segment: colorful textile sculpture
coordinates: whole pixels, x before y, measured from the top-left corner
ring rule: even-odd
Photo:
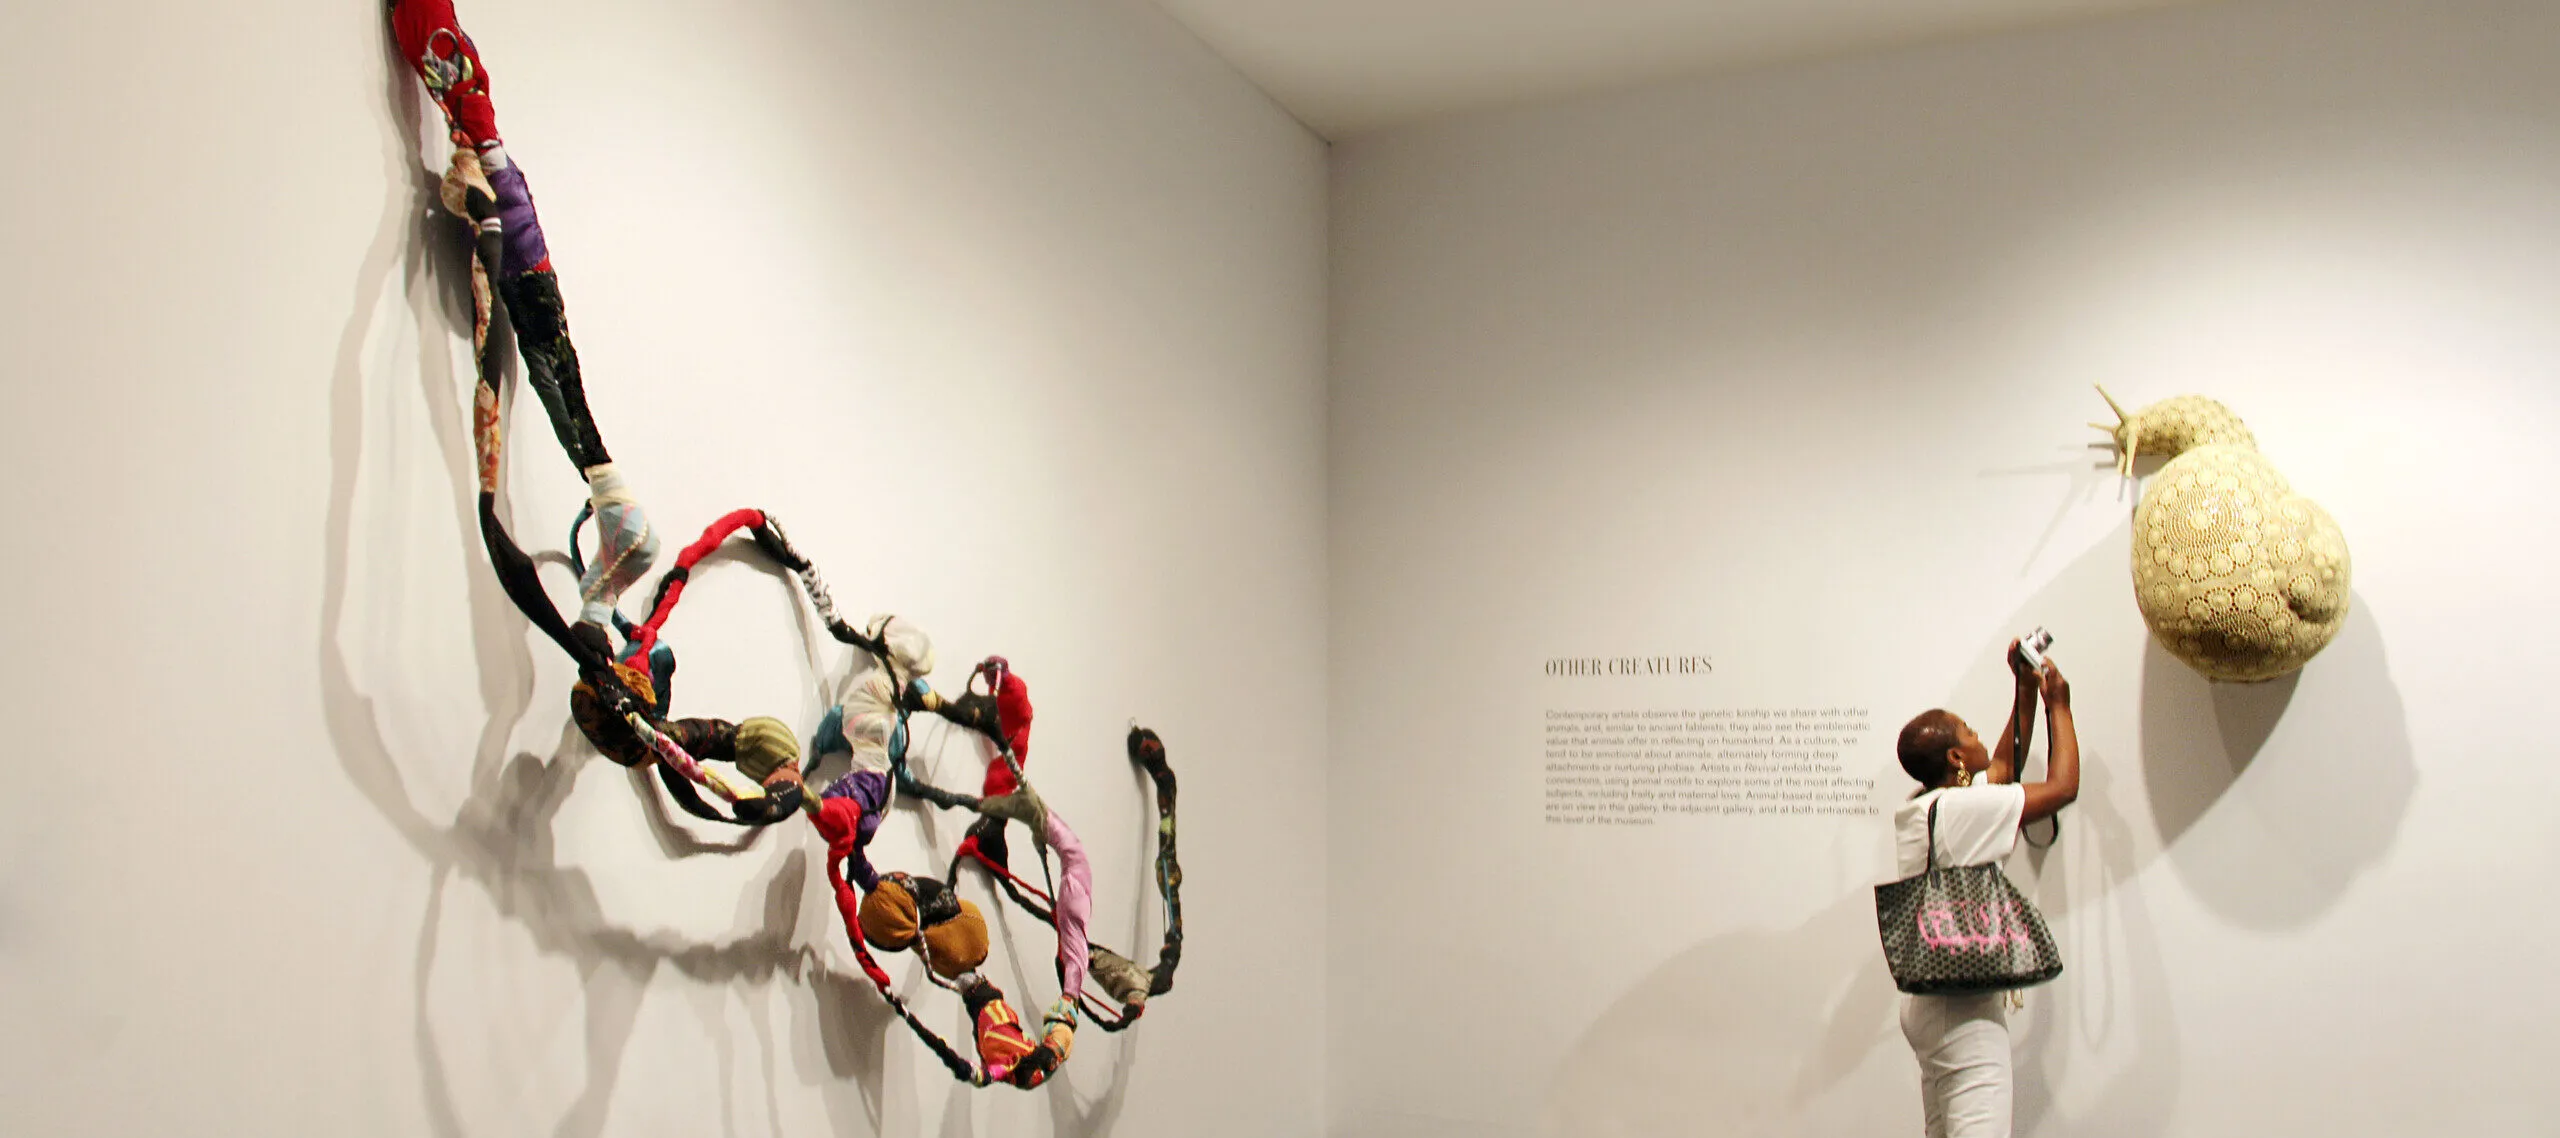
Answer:
[[[2178,396],[2128,414],[2100,389],[2120,421],[2091,425],[2110,433],[2127,477],[2137,456],[2165,456],[2172,460],[2151,477],[2139,500],[2133,522],[2132,569],[2137,606],[2161,647],[2209,679],[2244,682],[2269,680],[2298,670],[2331,642],[2343,626],[2350,606],[2352,565],[2340,528],[2320,505],[2293,492],[2286,480],[2258,450],[2253,434],[2226,406],[2198,395]]]
[[[453,152],[438,194],[446,209],[473,227],[473,430],[481,540],[505,595],[577,666],[570,716],[598,753],[626,766],[651,769],[677,806],[705,820],[760,827],[805,813],[827,846],[827,873],[855,959],[889,1005],[962,1082],[1037,1087],[1067,1059],[1084,1013],[1111,1032],[1135,1022],[1149,997],[1169,991],[1183,941],[1174,832],[1175,780],[1157,736],[1133,725],[1127,751],[1157,787],[1158,882],[1166,907],[1165,941],[1152,968],[1089,941],[1093,877],[1081,840],[1024,778],[1033,715],[1027,687],[1001,656],[979,663],[959,697],[945,700],[926,682],[934,664],[931,640],[910,624],[879,616],[859,630],[840,618],[824,581],[769,514],[742,508],[713,521],[659,578],[644,619],[634,623],[617,606],[658,561],[660,539],[592,417],[560,287],[527,180],[498,133],[488,70],[447,0],[389,0],[393,36],[443,115]],[[867,662],[804,752],[789,725],[775,718],[671,718],[676,658],[663,633],[698,563],[740,533],[795,579],[823,626]],[[555,605],[497,511],[504,432],[501,362],[489,353],[491,332],[502,315],[561,448],[587,484],[587,502],[570,528],[567,556],[578,578],[579,610],[571,621]],[[965,865],[981,867],[1005,894],[1055,930],[1060,991],[1033,1036],[980,968],[991,951],[986,917],[954,890]],[[978,815],[943,879],[877,871],[866,854],[882,818],[899,794]],[[991,755],[980,796],[961,795],[917,780],[907,761],[909,717],[921,710],[984,737]],[[974,1039],[975,1060],[931,1030],[898,995],[870,948],[918,952],[933,983],[959,995]],[[1003,839],[1008,821],[1029,831],[1046,889],[1015,875]],[[854,769],[813,797],[807,784],[822,756],[850,751]],[[579,546],[588,520],[598,525],[592,559]],[[1118,1010],[1086,991],[1088,979],[1100,984]],[[708,787],[727,809],[707,803],[698,791]]]

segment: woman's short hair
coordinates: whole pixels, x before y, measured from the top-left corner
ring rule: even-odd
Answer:
[[[1897,741],[1898,757],[1904,770],[1926,788],[1943,784],[1949,772],[1949,753],[1958,741],[1959,719],[1945,709],[1931,709],[1916,716],[1903,727]]]

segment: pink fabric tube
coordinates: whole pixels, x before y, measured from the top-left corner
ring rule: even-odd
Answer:
[[[635,732],[651,749],[656,756],[694,783],[707,786],[725,800],[736,801],[736,796],[724,782],[710,778],[706,771],[677,742],[652,727],[637,714],[626,714],[625,718]]]
[[[1056,892],[1054,909],[1063,995],[1071,1001],[1083,988],[1089,964],[1088,927],[1092,905],[1092,873],[1086,851],[1063,817],[1053,809],[1047,814],[1046,841],[1057,853],[1062,873]]]

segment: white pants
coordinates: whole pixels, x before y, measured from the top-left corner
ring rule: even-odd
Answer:
[[[2012,1056],[2002,992],[1967,996],[1905,996],[1900,1022],[1920,1068],[1927,1138],[2009,1138],[2012,1130]]]

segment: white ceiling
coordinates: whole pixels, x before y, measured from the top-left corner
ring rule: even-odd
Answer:
[[[1156,0],[1316,131],[1334,139],[1431,117],[1779,62],[1850,53],[2201,0]]]

